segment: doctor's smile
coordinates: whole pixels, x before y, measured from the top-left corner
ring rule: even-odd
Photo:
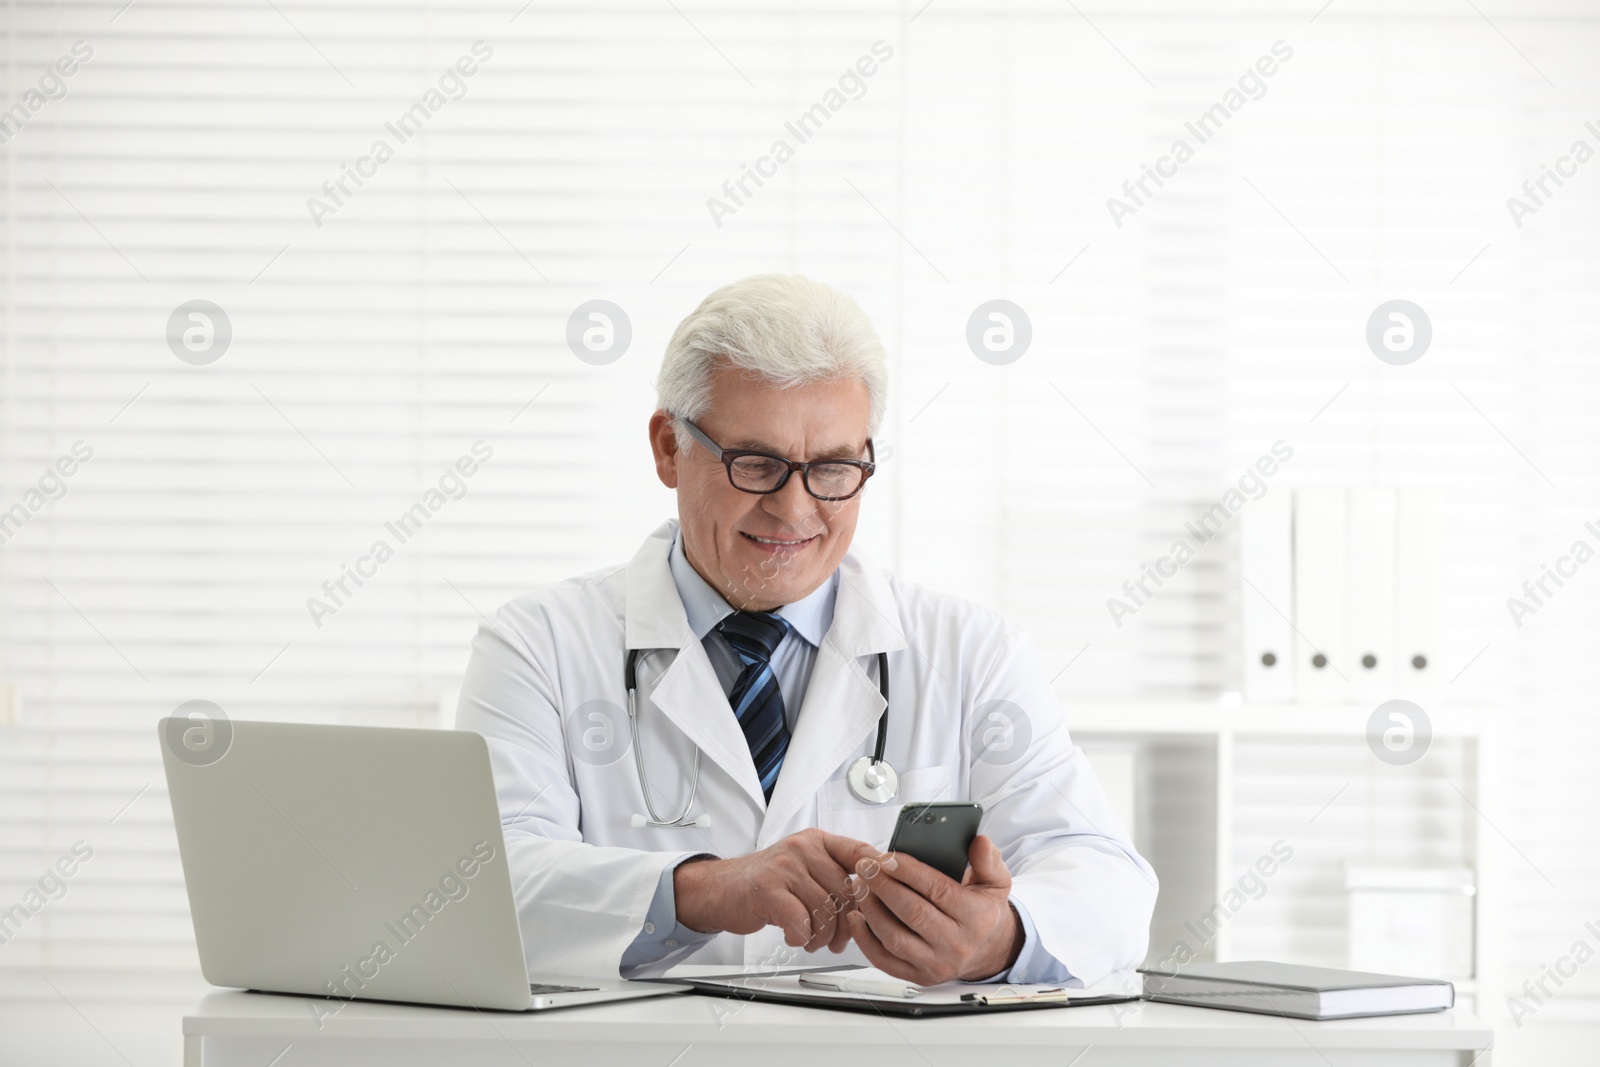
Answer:
[[[741,531],[743,536],[763,546],[775,551],[796,549],[810,543],[815,540],[814,536],[810,538],[786,540],[774,538],[767,538]]]
[[[517,902],[531,970],[638,979],[681,963],[746,965],[811,956],[869,964],[905,981],[1092,982],[1143,959],[1158,882],[1122,829],[1068,728],[1029,638],[996,612],[902,579],[850,550],[879,461],[874,444],[889,396],[885,353],[871,322],[850,296],[803,276],[757,275],[715,290],[680,323],[666,347],[646,428],[655,475],[676,497],[676,513],[647,535],[632,560],[519,596],[479,629],[461,695],[456,726],[487,738]],[[1001,762],[968,743],[998,701],[1027,715],[1024,750]],[[615,723],[594,708],[626,708]]]

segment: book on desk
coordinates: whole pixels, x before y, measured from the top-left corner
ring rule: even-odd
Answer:
[[[1446,1010],[1454,1005],[1454,988],[1451,982],[1264,961],[1188,964],[1176,970],[1142,969],[1145,1000],[1317,1020],[1423,1013]]]

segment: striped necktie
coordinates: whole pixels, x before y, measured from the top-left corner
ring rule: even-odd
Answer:
[[[725,617],[716,627],[739,657],[743,667],[728,697],[749,747],[764,795],[769,802],[790,739],[780,687],[771,663],[772,655],[790,629],[790,623],[774,613],[736,612]]]

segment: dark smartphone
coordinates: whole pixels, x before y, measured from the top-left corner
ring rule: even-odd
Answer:
[[[889,847],[890,852],[903,852],[940,871],[957,882],[961,881],[968,864],[968,853],[977,833],[983,810],[980,804],[969,802],[932,802],[908,804],[902,807]]]

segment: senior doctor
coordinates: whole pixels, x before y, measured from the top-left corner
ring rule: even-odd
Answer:
[[[888,392],[884,352],[869,321],[852,298],[801,276],[758,275],[716,290],[678,326],[665,355],[648,432],[658,477],[677,494],[678,516],[650,534],[630,561],[520,596],[477,632],[456,723],[488,738],[525,949],[532,972],[641,978],[682,962],[777,966],[865,961],[908,981],[1090,982],[1143,960],[1158,883],[1119,826],[1082,752],[1074,746],[1030,640],[992,610],[900,580],[848,553]],[[984,817],[960,883],[904,855],[882,855],[902,803],[939,800],[979,801]],[[898,785],[888,800],[882,774],[851,784],[851,766],[872,767],[878,750]]]

